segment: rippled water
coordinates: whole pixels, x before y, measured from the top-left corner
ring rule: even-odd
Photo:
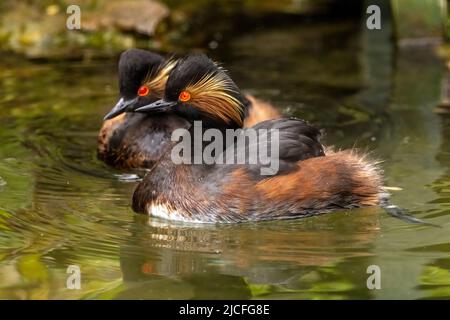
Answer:
[[[341,148],[357,146],[384,160],[387,185],[401,190],[393,192],[393,202],[410,210],[412,214],[442,227],[440,228],[408,224],[388,216],[379,208],[360,209],[294,221],[281,221],[252,224],[203,226],[174,223],[134,214],[130,208],[130,199],[137,179],[143,172],[120,172],[107,167],[95,158],[96,136],[102,117],[115,101],[117,95],[115,62],[75,63],[33,63],[2,54],[0,84],[0,298],[40,299],[71,298],[271,298],[301,299],[398,298],[450,298],[450,117],[447,109],[435,110],[441,99],[441,89],[445,76],[443,65],[434,55],[432,50],[416,47],[403,48],[394,57],[389,54],[391,49],[375,45],[363,34],[355,33],[355,26],[343,23],[331,26],[305,25],[255,30],[227,42],[211,54],[224,62],[242,88],[277,105],[284,114],[306,118],[327,131],[327,142]],[[368,265],[378,265],[382,271],[381,290],[367,290]],[[70,264],[81,268],[81,290],[66,289],[67,269]]]

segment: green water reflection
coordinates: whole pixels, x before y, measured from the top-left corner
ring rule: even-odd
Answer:
[[[377,208],[348,211],[301,220],[218,226],[201,226],[172,223],[134,214],[130,208],[130,198],[140,172],[119,172],[105,166],[95,158],[96,136],[103,115],[113,104],[117,94],[115,62],[67,63],[31,63],[2,53],[0,83],[0,298],[40,299],[71,298],[152,298],[175,299],[221,298],[298,299],[450,298],[450,115],[433,111],[441,99],[441,88],[445,75],[442,64],[430,50],[417,47],[402,48],[394,57],[389,50],[375,50],[375,57],[368,54],[365,36],[355,31],[355,24],[342,23],[331,26],[306,24],[296,27],[265,28],[242,34],[210,54],[224,62],[242,88],[277,105],[283,113],[308,119],[327,131],[326,142],[341,148],[355,146],[372,151],[374,156],[383,159],[387,185],[403,189],[393,192],[393,202],[410,210],[416,216],[442,226],[438,228],[408,224],[390,217]],[[382,273],[382,290],[367,290],[367,267],[374,264],[380,266]],[[79,265],[82,275],[81,290],[66,289],[66,270],[69,265]]]

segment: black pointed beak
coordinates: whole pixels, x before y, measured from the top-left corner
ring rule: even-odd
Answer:
[[[136,97],[135,99],[127,100],[123,99],[125,98],[121,98],[108,114],[105,116],[103,120],[105,121],[115,117],[120,114],[126,111],[127,108],[132,104],[136,102]]]
[[[177,105],[177,102],[169,102],[161,99],[155,102],[141,107],[136,109],[135,112],[148,113],[158,112],[162,112],[170,110],[173,106]]]

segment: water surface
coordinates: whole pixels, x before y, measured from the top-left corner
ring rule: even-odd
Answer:
[[[442,64],[429,49],[418,47],[403,48],[394,55],[391,49],[370,44],[354,24],[340,23],[332,26],[319,24],[257,29],[229,40],[210,54],[223,62],[243,89],[278,106],[282,113],[307,119],[327,131],[326,142],[340,148],[357,147],[371,152],[372,156],[383,160],[387,186],[394,187],[393,202],[410,210],[412,214],[442,227],[407,224],[391,217],[378,208],[358,209],[299,220],[230,225],[195,225],[174,223],[133,213],[130,207],[131,194],[142,172],[115,171],[95,159],[96,137],[102,117],[117,99],[116,62],[72,62],[56,63],[30,62],[2,53],[0,82],[0,298],[32,299],[127,298],[198,299],[202,298],[301,299],[450,298],[450,113],[436,111],[445,74]],[[80,266],[82,278],[80,291],[66,289],[67,268],[70,264]],[[380,266],[382,274],[382,290],[368,290],[366,268],[371,265]]]

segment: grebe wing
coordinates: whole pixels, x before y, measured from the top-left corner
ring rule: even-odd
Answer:
[[[320,142],[321,134],[320,130],[301,119],[291,118],[285,118],[281,119],[275,119],[262,122],[252,127],[252,129],[261,130],[259,129],[276,130],[279,132],[279,156],[281,160],[290,161],[294,162],[314,157],[323,156],[325,155],[324,148]],[[262,142],[264,144],[264,138]]]
[[[248,139],[243,150],[245,151],[246,161],[244,165],[247,171],[261,178],[267,177],[262,175],[260,169],[268,165],[267,161],[278,161],[276,174],[282,174],[287,173],[293,170],[297,167],[297,162],[311,158],[325,156],[324,148],[320,142],[321,133],[320,130],[310,125],[305,120],[290,118],[283,118],[264,121],[250,128],[244,130],[243,134],[247,137],[253,137],[257,135],[258,139]],[[228,158],[229,153],[234,156],[235,164],[241,164],[237,160],[241,152],[235,145],[231,145],[224,151]],[[271,130],[276,130],[278,134],[278,140],[276,137]],[[278,150],[278,155],[272,154],[272,150]],[[250,130],[254,130],[256,134],[251,134]],[[279,146],[272,146],[272,143],[277,143]],[[234,147],[234,151],[229,149]]]

